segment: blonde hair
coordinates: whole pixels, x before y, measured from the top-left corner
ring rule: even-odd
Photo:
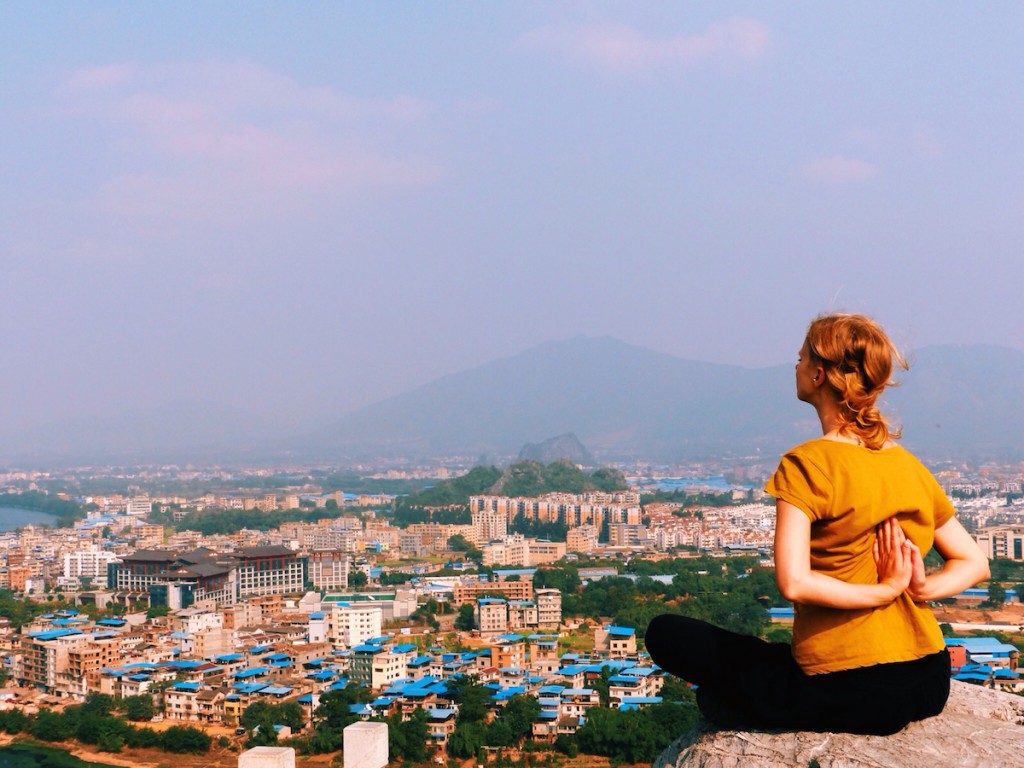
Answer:
[[[811,360],[822,367],[826,381],[838,397],[841,405],[839,430],[859,437],[867,447],[876,450],[882,447],[888,439],[900,439],[901,429],[891,427],[876,405],[876,401],[885,388],[896,384],[891,378],[894,362],[906,371],[909,367],[905,359],[899,352],[879,324],[865,316],[856,314],[834,313],[819,316],[812,321],[807,332],[806,341]]]

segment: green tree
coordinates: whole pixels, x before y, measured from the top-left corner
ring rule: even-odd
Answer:
[[[531,736],[533,725],[540,713],[540,704],[535,696],[524,694],[517,694],[510,698],[506,704],[501,718],[509,727],[513,741],[517,743]]]
[[[428,722],[426,712],[422,709],[417,708],[404,722],[400,713],[386,720],[389,726],[389,746],[392,759],[401,759],[417,763],[425,761],[428,756],[426,744],[429,737]]]
[[[156,714],[156,710],[152,696],[145,694],[141,694],[124,698],[121,703],[126,719],[133,721],[149,721]]]
[[[470,631],[475,628],[474,606],[471,604],[465,604],[459,607],[458,614],[454,622],[454,629],[462,631]]]
[[[177,753],[202,754],[208,752],[212,743],[212,738],[202,731],[191,727],[172,726],[160,734],[159,742],[161,747],[166,751]]]
[[[492,697],[491,691],[480,683],[476,677],[471,675],[460,675],[447,680],[448,698],[459,705],[459,711],[457,722],[480,722],[486,719]]]
[[[41,709],[37,714],[31,728],[32,736],[41,740],[53,742],[65,741],[73,737],[73,730],[64,716],[49,709]]]
[[[1006,590],[1002,585],[994,580],[989,581],[988,598],[980,604],[982,607],[991,608],[999,608],[1003,606],[1006,600]]]
[[[485,743],[486,731],[484,724],[480,721],[466,721],[458,724],[448,742],[448,752],[452,757],[463,759],[474,757]]]

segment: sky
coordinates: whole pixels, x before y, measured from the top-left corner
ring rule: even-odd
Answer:
[[[883,322],[903,348],[980,342],[1024,349],[1024,151],[1024,58],[1019,54],[1024,7],[1017,3],[752,3],[588,2],[20,3],[4,0],[0,4],[0,381],[7,430],[200,398],[293,423],[331,416],[545,342],[583,335],[613,337],[679,357],[756,367],[793,362],[809,318],[828,309],[866,312]]]

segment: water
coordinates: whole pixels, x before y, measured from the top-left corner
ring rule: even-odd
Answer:
[[[670,491],[699,487],[707,487],[714,491],[728,491],[734,488],[747,486],[739,486],[728,483],[723,476],[715,476],[698,478],[696,477],[662,478],[657,481],[657,486],[659,490]]]
[[[0,747],[0,768],[114,768],[106,764],[86,762],[79,759],[60,749],[24,744],[13,744],[5,747]]]
[[[31,524],[39,524],[52,526],[56,525],[56,517],[36,510],[30,510],[7,507],[0,507],[0,532],[9,531]]]

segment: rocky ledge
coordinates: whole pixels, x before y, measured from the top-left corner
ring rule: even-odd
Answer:
[[[950,697],[944,712],[936,717],[913,723],[897,734],[885,737],[811,732],[755,732],[718,730],[702,720],[695,731],[675,742],[654,764],[654,768],[944,768],[1024,766],[1024,697],[953,681]]]

